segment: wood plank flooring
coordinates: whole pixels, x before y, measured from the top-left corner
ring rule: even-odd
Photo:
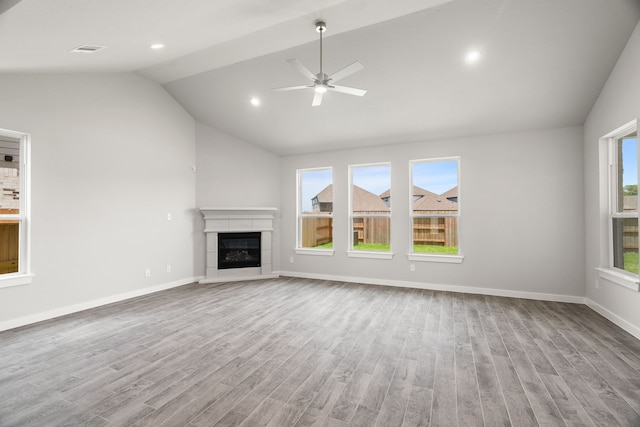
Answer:
[[[640,426],[640,341],[583,305],[287,278],[213,285],[190,285],[0,333],[0,426],[436,426]]]

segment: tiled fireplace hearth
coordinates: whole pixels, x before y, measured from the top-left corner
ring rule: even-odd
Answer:
[[[199,283],[210,283],[226,281],[271,278],[278,276],[272,273],[272,240],[274,218],[278,209],[269,207],[261,208],[200,208],[205,221],[206,253],[206,277]],[[256,267],[234,268],[219,268],[219,261],[220,257],[218,239],[220,234],[235,233],[253,233],[260,232],[260,266]]]

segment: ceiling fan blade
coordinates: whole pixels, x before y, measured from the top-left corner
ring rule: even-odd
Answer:
[[[363,96],[365,95],[367,91],[366,90],[349,87],[336,85],[330,85],[329,87],[328,85],[328,90],[354,95],[359,96]]]
[[[316,76],[307,68],[299,61],[296,59],[290,59],[286,61],[295,68],[302,74],[313,81],[316,79]]]
[[[331,82],[335,82],[352,74],[363,69],[365,67],[357,61],[356,61],[351,64],[343,68],[332,75],[330,77]]]
[[[314,86],[308,85],[301,85],[299,86],[291,86],[285,87],[273,88],[270,90],[277,91],[287,91],[303,89],[311,88]]]
[[[315,92],[314,98],[313,99],[312,106],[317,106],[321,105],[321,103],[323,96],[324,92]]]

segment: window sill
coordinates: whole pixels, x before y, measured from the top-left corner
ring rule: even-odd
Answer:
[[[348,257],[357,258],[381,259],[388,259],[388,260],[392,259],[394,254],[390,252],[383,252],[361,251],[347,251]]]
[[[19,274],[9,274],[0,276],[0,288],[4,288],[16,286],[26,285],[31,283],[34,276],[33,274]]]
[[[459,264],[463,262],[464,258],[462,255],[444,255],[424,254],[410,253],[406,255],[410,261],[426,262],[451,263]]]
[[[323,249],[303,248],[296,248],[295,253],[299,255],[304,255],[327,256],[333,256],[334,254],[334,250],[332,249]]]
[[[621,286],[636,292],[640,292],[640,278],[636,275],[622,273],[609,268],[595,268],[598,272],[599,278],[604,279],[610,282]]]

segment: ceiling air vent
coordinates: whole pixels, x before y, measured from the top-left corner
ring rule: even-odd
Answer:
[[[96,52],[105,48],[105,46],[87,45],[82,45],[70,51],[72,53],[92,53]]]

